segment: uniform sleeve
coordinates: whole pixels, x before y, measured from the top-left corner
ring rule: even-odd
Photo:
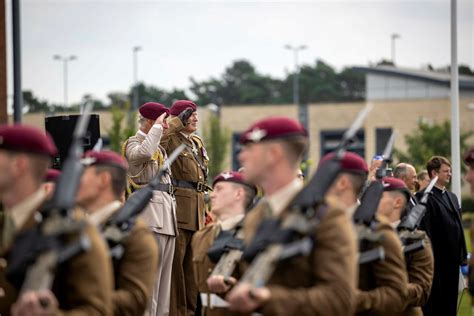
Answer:
[[[356,246],[354,230],[345,212],[341,211],[336,214],[329,212],[322,221],[316,232],[316,243],[312,258],[313,274],[315,286],[308,288],[289,288],[278,285],[270,285],[271,298],[263,307],[261,312],[265,315],[353,315],[353,302],[356,283]]]
[[[142,164],[150,160],[153,155],[159,148],[160,141],[163,133],[163,129],[161,125],[155,124],[150,130],[143,141],[142,143],[135,139],[131,139],[127,142],[126,153],[126,157],[129,164]]]
[[[169,127],[168,128],[165,132],[161,140],[161,145],[165,149],[167,153],[171,153],[179,144],[174,144],[172,140],[173,140],[174,136],[181,132],[185,127],[182,123],[179,117],[174,117],[170,119],[169,118],[168,123]]]
[[[424,241],[425,243],[425,248],[412,254],[409,258],[408,267],[407,265],[409,279],[408,288],[407,306],[424,306],[427,301],[430,294],[434,270],[434,261],[430,242],[427,236]]]
[[[381,243],[385,251],[385,259],[372,264],[371,267],[375,278],[376,288],[368,291],[357,290],[357,298],[356,300],[357,312],[367,311],[369,310],[382,313],[392,312],[402,312],[405,306],[405,302],[407,294],[407,286],[408,282],[404,257],[402,251],[402,245],[394,230],[388,229],[383,229],[383,237]]]
[[[124,245],[125,249],[124,257],[118,266],[118,274],[116,282],[116,289],[112,294],[113,315],[142,315],[147,308],[148,300],[152,294],[159,259],[158,250],[158,245],[152,234],[144,224],[136,228]]]
[[[64,284],[64,288],[59,289],[62,293],[57,294],[65,296],[64,303],[57,315],[66,316],[87,316],[102,315],[107,316],[112,315],[112,301],[113,279],[112,268],[107,247],[96,229],[88,224],[86,231],[91,243],[91,248],[75,257],[71,261],[68,265],[64,273],[56,276],[60,282]]]

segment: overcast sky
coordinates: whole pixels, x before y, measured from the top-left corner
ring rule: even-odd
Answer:
[[[105,101],[108,91],[127,91],[132,83],[132,47],[138,45],[144,48],[138,54],[138,77],[140,81],[164,88],[189,88],[189,76],[200,80],[219,76],[233,60],[245,58],[253,64],[259,72],[280,78],[293,69],[293,55],[282,47],[286,44],[306,44],[308,48],[300,53],[300,63],[313,64],[316,59],[322,59],[338,69],[353,65],[364,65],[390,57],[390,33],[397,33],[402,36],[396,43],[396,63],[401,66],[418,68],[431,62],[435,67],[450,64],[450,1],[354,0],[338,1],[153,1],[27,0],[21,0],[23,90],[30,89],[40,98],[57,103],[63,103],[63,79],[62,64],[51,57],[55,54],[75,55],[79,58],[69,64],[69,103],[78,102],[86,92]],[[458,1],[458,61],[474,68],[474,1]],[[8,14],[12,8],[7,4]],[[10,95],[13,88],[9,85]]]

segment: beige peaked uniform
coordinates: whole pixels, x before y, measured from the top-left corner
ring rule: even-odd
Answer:
[[[195,233],[192,240],[193,259],[195,274],[195,279],[201,298],[202,306],[201,316],[210,316],[229,315],[228,303],[215,294],[211,294],[207,285],[207,279],[215,267],[215,263],[210,260],[207,253],[217,237],[222,230],[233,230],[237,225],[243,219],[244,215],[240,215],[234,216],[223,221],[211,224],[200,230]]]
[[[192,261],[193,256],[191,245],[191,240],[194,232],[204,227],[205,215],[205,210],[204,193],[191,188],[176,187],[175,192],[177,207],[177,222],[179,233],[176,244],[173,262],[173,266],[171,290],[171,315],[193,315],[196,308],[196,304],[198,292],[194,278],[194,271]],[[204,185],[206,181],[208,160],[202,140],[198,136],[193,134],[188,137],[182,133],[184,127],[181,121],[178,117],[174,117],[168,121],[169,127],[162,138],[161,144],[170,155],[179,145],[184,143],[187,147],[179,156],[171,166],[173,176],[173,180],[181,180],[194,182],[198,182]],[[192,152],[192,148],[201,161],[197,161]],[[200,167],[201,162],[203,168]]]
[[[112,267],[107,247],[96,228],[90,224],[86,224],[84,231],[90,241],[90,249],[77,255],[62,265],[56,272],[52,290],[59,303],[59,312],[55,315],[72,315],[76,316],[83,315],[104,315],[108,316],[112,314],[112,306],[111,302],[113,283]],[[46,199],[46,195],[42,188],[11,210],[6,211],[18,228],[14,232],[20,232],[27,229],[33,228],[36,224],[34,216]],[[17,299],[18,291],[5,281],[4,274],[5,267],[1,267],[0,288],[4,289],[6,295],[0,298],[0,315],[9,315],[11,304]],[[14,242],[11,246],[15,247]]]
[[[124,251],[123,256],[119,262],[114,265],[115,289],[112,295],[113,315],[143,315],[146,309],[152,293],[155,275],[158,265],[159,267],[158,246],[153,235],[144,222],[140,219],[138,219],[129,234],[125,239],[122,244]],[[113,201],[90,215],[89,220],[100,229],[115,212],[121,208],[122,204],[118,201]]]
[[[352,311],[357,274],[356,263],[356,238],[350,220],[343,209],[338,206],[335,200],[327,200],[328,208],[320,223],[314,230],[315,244],[313,249],[308,257],[297,257],[278,265],[267,285],[271,293],[271,299],[257,311],[265,315],[352,315]],[[244,237],[247,246],[254,236],[259,225],[265,217],[274,216],[283,218],[289,213],[285,207],[296,194],[301,186],[293,182],[270,197],[262,198],[268,201],[271,207],[269,212],[266,201],[261,201],[254,209],[249,212],[244,221]],[[241,271],[248,265],[243,263],[238,265]]]
[[[377,217],[378,223],[376,231],[382,234],[380,243],[385,252],[385,259],[360,266],[359,277],[359,289],[356,296],[356,315],[400,315],[404,310],[407,297],[408,277],[401,242],[397,234],[388,221],[383,217]]]
[[[155,190],[152,198],[143,213],[141,217],[154,233],[159,246],[159,255],[161,264],[158,269],[149,310],[151,316],[165,316],[169,314],[170,310],[170,298],[171,280],[173,259],[177,232],[176,221],[176,203],[174,197],[167,192]],[[160,167],[167,158],[166,151],[159,145],[163,133],[163,129],[161,125],[155,124],[150,130],[147,135],[139,130],[136,135],[129,138],[126,145],[125,155],[129,165],[128,175],[130,180],[139,185],[147,184],[157,173]],[[171,183],[170,171],[162,177],[161,182],[167,184]]]
[[[406,308],[403,315],[410,316],[422,316],[423,312],[421,307],[426,303],[429,297],[433,280],[434,268],[434,260],[430,241],[427,235],[424,239],[425,246],[423,249],[405,256],[408,274],[408,295],[406,301]]]

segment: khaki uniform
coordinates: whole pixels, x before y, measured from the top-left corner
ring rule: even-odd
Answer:
[[[224,224],[218,223],[211,224],[194,234],[192,241],[194,271],[196,284],[201,296],[202,306],[203,304],[201,315],[211,316],[228,315],[231,313],[227,307],[229,305],[223,299],[215,294],[211,294],[208,288],[206,281],[214,269],[215,265],[209,258],[207,254],[208,251],[221,231],[222,230],[233,230],[243,217],[239,215],[226,220]]]
[[[170,311],[170,296],[172,269],[176,238],[178,230],[176,223],[176,202],[174,196],[168,192],[155,190],[152,198],[143,212],[141,217],[154,233],[155,238],[159,246],[159,253],[161,262],[157,272],[151,301],[149,311],[152,316],[161,316],[168,315]],[[138,190],[140,186],[146,185],[157,173],[159,169],[167,158],[167,154],[164,148],[159,145],[163,134],[163,128],[159,125],[154,125],[147,134],[139,131],[133,136],[128,139],[125,149],[125,155],[129,164],[128,179],[131,186]],[[170,171],[162,177],[161,183],[167,184],[171,184],[171,171]]]
[[[408,273],[408,295],[406,301],[406,308],[403,315],[418,316],[422,316],[423,314],[421,307],[427,302],[430,292],[433,279],[434,267],[434,260],[429,239],[426,235],[424,241],[426,247],[416,252],[407,255],[405,259]]]
[[[102,238],[93,225],[86,224],[84,232],[90,241],[90,249],[77,255],[59,267],[55,274],[52,290],[59,303],[59,311],[56,315],[112,315],[111,299],[113,284],[112,268],[107,248]],[[47,198],[41,188],[31,197],[7,212],[13,217],[13,221],[18,228],[15,232],[20,232],[27,229],[33,228],[36,224],[34,217],[37,211]],[[5,289],[7,299],[0,298],[0,315],[9,315],[9,311],[18,294],[10,284],[0,284],[1,288]],[[0,277],[1,282],[6,282],[3,273]]]
[[[122,245],[124,249],[123,256],[119,262],[114,265],[115,285],[115,289],[112,295],[113,315],[142,315],[146,308],[152,293],[155,275],[158,265],[158,247],[152,234],[144,222],[139,218]],[[89,217],[91,222],[99,227],[105,223],[121,206],[120,201],[114,201],[94,213]]]
[[[352,309],[356,284],[356,240],[352,225],[344,210],[338,206],[334,200],[327,200],[328,208],[320,223],[314,230],[315,244],[311,254],[307,257],[297,257],[278,265],[267,285],[271,293],[271,299],[257,311],[265,315],[352,315]],[[247,215],[244,222],[244,239],[247,246],[254,236],[258,227],[265,217],[272,216],[263,200],[252,210]],[[286,208],[277,216],[283,218],[288,214]],[[239,267],[242,271],[247,265],[242,262]]]
[[[380,261],[366,264],[360,266],[359,277],[359,289],[356,296],[356,315],[399,315],[404,311],[407,294],[408,279],[404,256],[402,252],[402,247],[401,242],[397,234],[385,218],[377,217],[379,222],[376,231],[382,234],[380,243],[385,252],[385,259]]]
[[[204,192],[191,188],[185,188],[177,186],[175,192],[177,207],[177,223],[179,230],[179,235],[177,239],[173,261],[173,265],[171,289],[171,315],[193,315],[195,310],[198,292],[194,279],[192,260],[193,256],[191,245],[191,240],[194,232],[204,227],[205,211]],[[182,133],[184,127],[179,117],[174,117],[168,121],[169,127],[160,143],[169,155],[182,143],[188,147],[181,153],[171,167],[174,180],[199,183],[202,188],[206,182],[208,158],[202,141],[198,136],[193,134],[188,137]]]

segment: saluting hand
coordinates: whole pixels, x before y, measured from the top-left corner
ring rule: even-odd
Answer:
[[[192,114],[193,113],[193,109],[190,107],[188,107],[178,115],[178,116],[183,124],[184,125],[190,124],[188,122],[188,121]]]
[[[165,113],[167,112],[163,113],[155,120],[155,124],[159,124],[160,125],[165,129],[169,128],[168,127],[167,121],[166,119],[167,113]]]
[[[246,283],[242,283],[237,285],[226,297],[226,299],[229,303],[229,308],[234,311],[237,311],[243,313],[247,313],[251,312],[255,310],[267,302],[271,297],[271,293],[269,289],[265,287],[257,288],[256,289],[252,288],[250,284]]]

